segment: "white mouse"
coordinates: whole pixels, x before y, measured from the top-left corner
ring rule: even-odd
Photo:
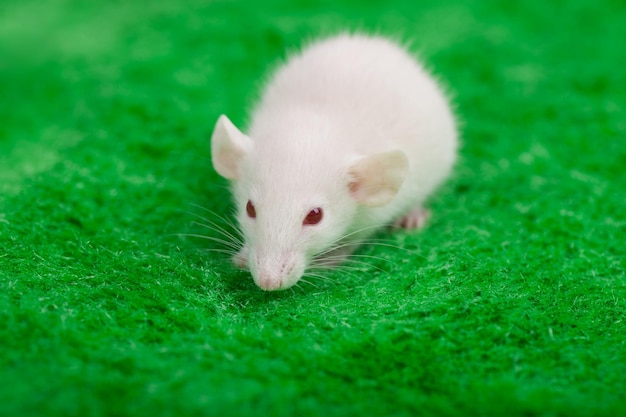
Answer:
[[[211,140],[212,162],[217,173],[231,181],[239,225],[243,236],[243,246],[234,259],[236,264],[249,268],[256,284],[263,290],[282,290],[295,285],[313,262],[325,257],[333,264],[347,256],[366,238],[381,227],[394,223],[406,228],[422,227],[428,212],[423,209],[423,203],[451,172],[457,153],[457,127],[448,100],[437,83],[400,44],[382,37],[353,34],[341,35],[314,42],[292,56],[273,74],[251,116],[251,122],[246,135],[237,129],[224,114],[218,118]]]

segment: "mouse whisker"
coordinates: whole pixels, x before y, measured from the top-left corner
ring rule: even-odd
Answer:
[[[330,277],[310,271],[304,275],[305,280],[301,279],[299,281],[303,281],[316,287],[320,287],[309,280],[311,279],[319,282],[323,282],[325,285],[329,284],[333,285],[337,285],[337,281],[330,278]]]
[[[194,221],[191,223],[208,229],[214,231],[223,236],[228,238],[233,241],[239,241],[242,240],[238,237],[232,234],[227,231],[216,226],[204,224],[196,221]]]
[[[369,226],[361,228],[341,236],[330,244],[331,246],[332,247],[339,243],[343,241],[359,245],[355,242],[359,240],[357,239],[356,241],[352,242],[351,242],[349,238],[360,233],[362,233],[369,230],[375,230],[380,227],[377,225],[372,225],[374,226]]]
[[[346,242],[339,244],[335,244],[317,254],[316,257],[320,258],[325,256],[335,251],[345,248],[351,247],[355,247],[355,248],[359,246],[359,243],[355,242]]]
[[[332,281],[332,279],[326,275],[321,273],[316,272],[318,268],[312,267],[304,274],[304,276],[309,277],[314,277],[317,279],[325,281]]]
[[[351,280],[359,280],[359,274],[364,269],[350,266],[342,265],[335,270],[335,275],[339,273],[343,276]],[[322,271],[328,271],[328,269],[322,268],[314,268],[314,271],[321,271],[319,272],[311,272],[310,274],[323,281],[335,285],[340,285],[345,286],[346,284],[343,280],[329,277],[327,274],[323,274]]]
[[[364,272],[364,270],[373,269],[379,272],[387,273],[388,272],[381,268],[369,262],[353,258],[349,258],[344,261],[342,267],[351,265],[359,267],[359,272]],[[367,257],[367,259],[379,259],[373,256],[371,257]]]
[[[311,266],[320,270],[324,270],[328,271],[330,269],[342,270],[349,265],[356,265],[360,266],[359,272],[363,272],[364,269],[368,269],[373,268],[381,271],[383,270],[370,263],[356,259],[350,258],[346,258],[342,256],[338,256],[334,257],[323,258],[322,260],[316,261]],[[334,265],[333,261],[343,261],[340,263]]]
[[[366,246],[379,246],[386,247],[402,251],[410,255],[423,256],[414,250],[409,249],[395,244],[391,243],[390,244],[391,240],[379,239],[368,239],[361,242],[361,245]]]
[[[299,282],[297,283],[289,289],[292,293],[293,294],[294,294],[296,289],[297,289],[303,293],[304,294],[306,294],[306,290],[301,286]],[[305,282],[309,284],[311,283]]]
[[[373,230],[379,228],[378,224],[373,226],[370,226],[359,229],[344,235],[334,241],[330,244],[329,248],[321,252],[318,256],[331,252],[338,249],[354,246],[355,248],[359,246],[364,243],[377,241],[374,239],[353,239],[355,240],[348,239],[358,233],[362,233],[369,230]]]
[[[212,210],[197,204],[193,203],[191,205],[204,211],[205,211],[213,217],[217,218],[231,227],[235,230],[240,231],[240,227],[227,217],[224,216]],[[234,207],[231,214],[231,217],[233,217],[232,215],[236,213],[236,209]]]
[[[211,214],[216,217],[232,229],[233,233],[229,232],[225,227],[223,227],[214,221],[210,219],[193,212],[185,211],[185,213],[193,216],[209,224],[218,230],[230,236],[241,235],[239,228],[235,226],[229,221],[222,217],[216,214]],[[207,225],[200,223],[197,224],[207,227]]]
[[[352,257],[354,258],[371,259],[381,261],[389,264],[394,265],[397,261],[380,256],[367,254],[363,254],[359,253],[360,254],[353,254]]]
[[[226,249],[214,248],[203,248],[202,251],[207,252],[223,253],[224,254],[233,256],[238,252],[235,250]]]
[[[301,278],[298,283],[302,283],[310,285],[316,288],[319,288],[319,286],[310,281]]]
[[[184,237],[191,237],[205,239],[214,242],[219,243],[232,249],[238,250],[243,246],[238,242],[229,241],[215,237],[205,235],[189,233],[180,233],[178,234],[174,234],[175,236]]]

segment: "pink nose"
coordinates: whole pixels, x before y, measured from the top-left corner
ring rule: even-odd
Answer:
[[[280,279],[273,278],[269,276],[265,275],[262,275],[259,279],[257,285],[262,289],[266,291],[273,291],[281,288],[282,283],[282,280]]]

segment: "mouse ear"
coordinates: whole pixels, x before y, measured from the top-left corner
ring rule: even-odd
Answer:
[[[243,158],[252,146],[252,142],[250,138],[238,130],[226,115],[221,115],[218,119],[213,132],[211,140],[211,150],[213,167],[223,178],[234,180],[240,178],[241,172],[240,166]]]
[[[408,174],[408,160],[405,154],[401,150],[394,151],[376,154],[359,159],[349,170],[350,183],[349,184],[349,190],[353,198],[362,204],[373,207],[388,204],[396,195]]]

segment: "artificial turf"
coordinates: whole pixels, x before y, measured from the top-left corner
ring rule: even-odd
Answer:
[[[0,416],[149,416],[346,415],[589,416],[626,414],[626,278],[625,274],[626,196],[626,8],[622,1],[440,1],[332,2],[324,0],[236,2],[9,0],[0,5]],[[357,270],[328,272],[327,279],[277,294],[259,291],[247,273],[234,269],[215,244],[176,233],[218,235],[194,222],[198,218],[230,217],[227,186],[210,167],[209,136],[218,114],[227,113],[240,125],[270,65],[306,38],[346,28],[391,33],[407,38],[452,90],[462,128],[462,155],[451,180],[430,202],[435,217],[424,232],[385,232],[379,238],[413,252],[380,245],[363,248]]]

